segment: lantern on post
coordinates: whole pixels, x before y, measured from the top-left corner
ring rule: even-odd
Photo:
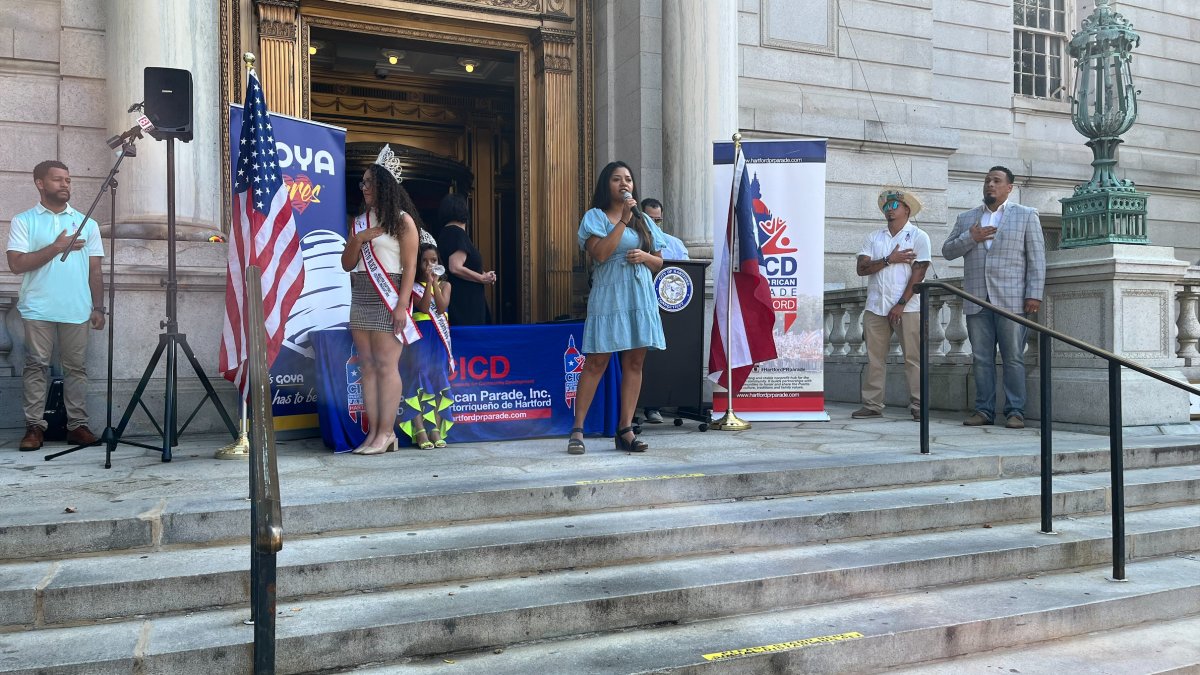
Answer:
[[[1072,197],[1062,199],[1063,209],[1062,248],[1113,243],[1149,244],[1146,232],[1146,194],[1137,191],[1133,181],[1119,179],[1114,172],[1121,135],[1130,129],[1137,117],[1137,92],[1133,85],[1131,69],[1132,51],[1141,41],[1128,20],[1110,7],[1110,0],[1096,0],[1096,6],[1069,43],[1069,53],[1075,61],[1077,74],[1072,106],[1072,118],[1075,128],[1090,141],[1086,143],[1093,151],[1093,175],[1089,181],[1077,186]]]

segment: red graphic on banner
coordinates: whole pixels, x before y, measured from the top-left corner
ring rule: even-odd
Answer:
[[[303,213],[311,203],[320,203],[319,195],[322,187],[320,184],[314,185],[308,175],[300,174],[294,178],[285,174],[283,180],[288,189],[289,198],[293,209],[297,215]]]

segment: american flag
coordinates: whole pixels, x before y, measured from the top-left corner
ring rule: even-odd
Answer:
[[[285,322],[303,288],[304,280],[303,258],[289,194],[276,159],[276,144],[261,86],[252,69],[248,77],[237,161],[234,176],[231,236],[229,250],[225,316],[221,342],[219,367],[225,377],[246,391],[247,338],[244,322],[245,270],[251,264],[262,269],[263,305],[267,338],[267,367],[273,363],[285,337]]]

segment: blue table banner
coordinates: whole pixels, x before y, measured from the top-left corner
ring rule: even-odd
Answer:
[[[561,323],[553,324],[451,327],[457,371],[451,375],[454,424],[448,435],[448,442],[484,442],[560,436],[565,439],[573,425],[575,396],[583,361],[577,347],[582,343],[583,323]],[[368,422],[364,419],[358,359],[348,330],[325,330],[308,332],[316,357],[316,376],[319,388],[318,415],[324,443],[336,452],[346,452],[363,442]],[[613,357],[600,383],[585,422],[587,434],[615,435],[619,411],[620,361]]]

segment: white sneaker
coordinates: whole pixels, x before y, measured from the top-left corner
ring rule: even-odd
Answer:
[[[645,409],[645,419],[647,423],[658,424],[663,423],[662,415],[658,409]]]

